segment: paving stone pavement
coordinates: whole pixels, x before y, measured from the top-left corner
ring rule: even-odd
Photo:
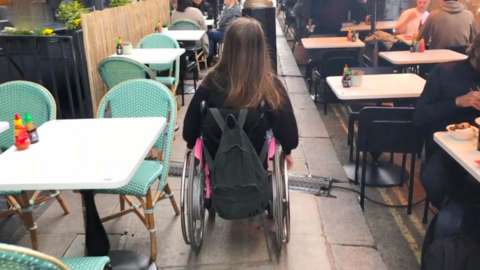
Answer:
[[[387,269],[379,253],[354,194],[339,190],[334,190],[335,198],[318,197],[297,191],[291,191],[291,224],[292,234],[290,243],[278,254],[272,246],[271,227],[270,221],[263,217],[233,222],[216,218],[215,222],[208,223],[203,247],[199,254],[195,254],[183,241],[181,234],[180,218],[175,216],[168,200],[161,202],[155,210],[156,217],[158,253],[157,266],[161,269],[207,269],[216,270],[231,269],[268,270],[272,269],[364,270],[380,270]],[[292,101],[300,131],[300,147],[293,152],[295,164],[291,174],[304,175],[310,172],[315,175],[328,176],[347,180],[333,148],[330,138],[317,109],[313,103],[283,34],[280,31],[277,35],[279,74],[286,87]],[[84,246],[84,234],[79,193],[63,192],[72,212],[64,217],[58,204],[52,203],[37,221],[41,251],[57,256],[78,256],[83,254]],[[128,249],[147,254],[149,250],[149,240],[148,233],[135,215],[130,215],[105,223],[113,249]],[[118,196],[97,196],[97,204],[101,217],[119,209]],[[172,160],[176,162],[182,162],[185,149],[180,130],[176,136]],[[179,178],[170,176],[169,180],[178,202],[179,198]],[[23,235],[17,243],[30,247],[29,236],[22,227]],[[181,126],[186,107],[179,111],[179,125]]]

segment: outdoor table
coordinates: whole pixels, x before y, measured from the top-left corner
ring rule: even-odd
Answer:
[[[413,42],[413,37],[411,35],[399,34],[395,36],[398,40],[405,44],[409,46],[411,46]]]
[[[206,32],[205,30],[167,30],[169,31],[161,32],[177,40],[178,41],[200,41]]]
[[[205,19],[205,22],[207,26],[213,26],[214,24],[214,19]]]
[[[384,101],[419,97],[422,92],[425,85],[425,80],[416,74],[408,73],[399,73],[397,74],[384,74],[362,75],[362,81],[361,85],[356,87],[344,88],[342,84],[342,76],[332,76],[326,78],[327,83],[338,98],[344,101],[360,101],[375,100]]]
[[[140,261],[148,263],[149,259],[145,256],[126,251],[117,251],[109,252],[110,248],[108,237],[99,217],[95,204],[93,190],[102,189],[114,189],[126,185],[130,180],[164,129],[167,120],[162,117],[146,117],[140,118],[75,119],[71,120],[53,120],[45,123],[39,127],[40,141],[23,151],[17,151],[15,147],[10,148],[0,156],[0,190],[81,190],[85,222],[86,236],[86,250],[88,256],[110,256],[113,267],[118,266],[119,261],[125,262]]]
[[[8,122],[0,121],[0,133],[1,133],[9,129],[9,124]]]
[[[365,44],[360,40],[356,40],[355,42],[350,41],[349,42],[345,36],[341,37],[318,37],[302,38],[302,42],[303,46],[306,50],[325,49],[352,49],[364,48]]]
[[[451,50],[445,49],[432,49],[430,50],[426,50],[422,53],[418,52],[402,51],[398,51],[380,52],[378,55],[391,63],[395,65],[412,65],[433,64],[466,60],[468,56]]]
[[[173,62],[180,56],[185,53],[185,49],[181,48],[137,48],[133,49],[131,54],[124,54],[120,55],[114,54],[110,56],[128,58],[144,64],[168,64]]]
[[[362,82],[360,86],[356,87],[344,88],[341,81],[342,76],[334,76],[326,78],[327,83],[338,98],[347,103],[364,102],[377,102],[394,101],[417,98],[421,95],[426,82],[423,78],[415,74],[409,73],[399,73],[397,74],[382,74],[362,75]],[[389,162],[381,162],[377,160],[379,155],[378,153],[371,153],[373,157],[374,162],[367,165],[366,174],[366,185],[379,187],[394,186],[400,184],[402,173],[407,176],[407,172],[403,171],[401,167]],[[349,179],[355,179],[355,163],[347,164],[343,167]]]
[[[449,133],[445,131],[443,132],[438,132],[434,133],[434,141],[464,168],[468,172],[478,181],[480,182],[480,166],[473,161],[480,160],[480,151],[477,150],[477,136],[469,140],[459,140],[452,137]]]
[[[364,22],[362,22],[358,24],[348,25],[344,25],[341,29],[342,32],[347,32],[348,30],[360,32],[370,31],[371,29],[371,24],[367,24]],[[376,24],[376,30],[391,30],[395,28],[397,21],[377,21]]]

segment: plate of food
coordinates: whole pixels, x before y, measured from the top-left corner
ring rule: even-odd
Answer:
[[[473,138],[474,138],[477,133],[477,128],[473,126],[467,122],[463,122],[461,123],[448,125],[446,129],[450,135],[454,138],[458,140],[469,140]]]

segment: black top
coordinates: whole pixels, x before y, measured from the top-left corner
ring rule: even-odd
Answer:
[[[423,131],[426,138],[427,148],[431,154],[436,147],[433,141],[433,133],[437,131],[442,131],[446,130],[446,126],[453,123],[466,122],[473,123],[475,118],[480,116],[480,112],[473,108],[461,108],[456,106],[455,99],[467,93],[472,89],[476,89],[480,84],[480,73],[474,69],[468,61],[450,63],[437,65],[431,72],[428,78],[424,89],[417,103],[415,115],[415,122]]]
[[[244,128],[254,147],[259,153],[265,141],[266,130],[272,129],[274,136],[281,145],[285,154],[290,154],[291,150],[298,146],[298,131],[293,109],[287,94],[280,81],[278,81],[278,89],[285,98],[284,104],[279,110],[274,111],[265,106],[256,110],[249,110]],[[209,138],[205,143],[210,153],[214,156],[218,147],[219,139],[221,135],[221,130],[211,118],[210,120],[210,114],[205,115],[201,111],[201,105],[202,101],[206,101],[207,107],[213,107],[223,109],[226,96],[225,91],[216,87],[212,84],[207,85],[204,81],[196,91],[194,96],[189,106],[184,119],[183,136],[188,148],[193,148],[197,138],[203,133],[204,139]]]

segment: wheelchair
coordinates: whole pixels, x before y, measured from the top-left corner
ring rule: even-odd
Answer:
[[[202,149],[197,149],[198,145],[202,145],[201,139],[197,139],[197,143],[194,149],[186,151],[183,167],[180,196],[181,223],[183,238],[186,244],[190,245],[194,251],[199,252],[201,248],[205,230],[206,209],[210,217],[215,217],[215,210],[209,201],[207,193],[210,189],[210,184],[205,175],[205,164]],[[267,213],[267,216],[273,220],[274,242],[280,251],[283,244],[289,243],[290,231],[290,218],[288,172],[285,157],[281,150],[280,145],[276,144],[273,138],[269,148],[267,159],[269,177],[271,174],[271,181],[272,195],[267,208],[261,213]]]

